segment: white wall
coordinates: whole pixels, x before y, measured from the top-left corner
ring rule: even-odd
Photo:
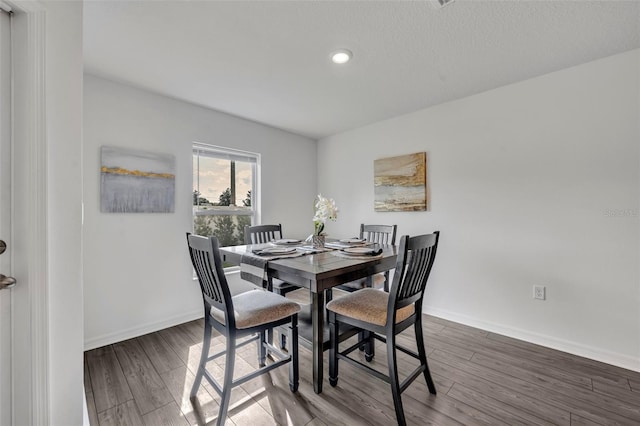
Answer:
[[[639,177],[640,105],[640,50],[635,50],[396,118],[323,139],[318,144],[318,191],[335,199],[342,212],[338,221],[327,226],[330,234],[353,235],[360,223],[397,223],[399,235],[442,231],[439,252],[425,299],[425,312],[640,371]],[[427,151],[430,212],[376,213],[373,209],[373,159]],[[547,301],[532,300],[532,285],[546,285]]]
[[[252,122],[109,81],[92,75],[85,75],[84,98],[84,201],[85,205],[84,268],[85,349],[93,348],[186,321],[201,315],[202,304],[198,286],[191,278],[192,271],[186,245],[185,233],[192,230],[192,163],[191,144],[195,141],[261,153],[262,223],[282,223],[287,236],[302,237],[311,233],[312,204],[316,189],[316,141]],[[120,146],[176,155],[177,165],[175,214],[108,214],[100,212],[100,149],[102,145]]]

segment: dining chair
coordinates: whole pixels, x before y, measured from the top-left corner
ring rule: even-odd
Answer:
[[[366,241],[384,245],[395,245],[397,228],[397,225],[369,225],[361,224],[360,229],[359,238]],[[372,278],[372,288],[383,288],[387,293],[389,290],[389,270],[383,273],[375,274]],[[365,278],[340,285],[336,288],[349,292],[354,292],[367,286]]]
[[[219,249],[219,243],[216,237],[204,237],[187,233],[187,240],[190,256],[200,284],[204,308],[204,332],[201,355],[196,376],[190,394],[191,402],[195,403],[196,395],[204,377],[220,396],[220,408],[216,425],[223,425],[226,418],[232,389],[258,376],[289,362],[289,384],[291,392],[296,392],[299,384],[298,335],[297,316],[300,306],[282,296],[262,289],[250,290],[232,296],[224,271]],[[259,368],[254,371],[234,380],[234,370],[236,349],[255,341],[257,342]],[[277,327],[287,327],[290,344],[289,355],[285,354],[266,340],[266,332]],[[225,355],[224,380],[220,385],[207,369],[207,363]],[[213,328],[226,338],[226,349],[209,357]],[[266,365],[266,356],[270,354],[275,362]]]
[[[251,226],[247,224],[244,228],[244,234],[245,244],[263,244],[283,238],[282,229],[282,224],[267,224],[265,225],[257,225]],[[292,291],[299,289],[300,287],[294,285],[275,278],[271,280],[272,290],[276,293],[283,296]],[[280,334],[280,348],[283,349],[286,347],[286,334]]]
[[[249,245],[254,244],[263,244],[275,240],[282,239],[282,228],[281,224],[269,224],[265,225],[257,225],[251,226],[247,224],[244,228],[244,236],[245,244]],[[278,294],[285,296],[289,292],[301,288],[278,279],[273,279],[272,282],[273,291]]]
[[[343,360],[361,369],[390,384],[398,425],[406,425],[401,397],[401,393],[422,373],[425,379],[430,393],[436,395],[436,389],[429,370],[423,338],[422,323],[422,305],[427,281],[435,259],[439,238],[439,230],[431,234],[410,237],[406,235],[401,238],[393,282],[389,293],[369,288],[365,288],[336,299],[327,304],[330,329],[329,383],[335,387],[338,382],[338,361]],[[386,343],[388,362],[388,374],[384,374],[353,358],[347,356],[365,343],[373,345],[374,338]],[[339,349],[339,325],[352,325],[364,332],[364,339],[341,351]],[[421,364],[400,383],[398,372],[396,350],[399,350],[418,360]],[[413,325],[418,353],[396,343],[396,335]]]

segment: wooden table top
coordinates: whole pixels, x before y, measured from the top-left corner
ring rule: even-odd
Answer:
[[[315,254],[306,254],[302,256],[276,259],[269,261],[268,266],[271,273],[276,278],[308,288],[315,292],[322,291],[340,284],[362,278],[394,268],[397,255],[397,247],[388,245],[375,245],[383,249],[381,256],[364,256],[349,258],[341,257],[335,253],[337,249]],[[221,247],[220,249],[225,261],[239,264],[242,256],[256,249],[267,247],[269,244],[248,245]]]

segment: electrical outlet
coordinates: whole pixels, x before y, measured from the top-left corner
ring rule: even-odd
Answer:
[[[545,289],[546,290],[545,286],[539,286],[535,285],[537,286],[533,286],[533,297],[534,299],[545,300],[546,293]]]

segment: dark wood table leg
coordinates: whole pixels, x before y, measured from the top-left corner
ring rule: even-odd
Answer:
[[[316,394],[320,394],[322,391],[323,377],[323,346],[324,310],[324,292],[311,292],[312,300],[312,310],[311,314],[312,318],[313,338],[312,346],[313,348],[313,378],[314,390]]]
[[[371,362],[375,355],[375,349],[374,345],[375,343],[375,339],[371,338],[368,343],[364,345],[365,355],[365,359],[369,362]],[[369,288],[373,288],[373,276],[369,275],[366,279],[366,283],[365,286]],[[367,333],[361,332],[359,335],[359,340],[365,337]],[[362,347],[359,349],[363,349]]]

